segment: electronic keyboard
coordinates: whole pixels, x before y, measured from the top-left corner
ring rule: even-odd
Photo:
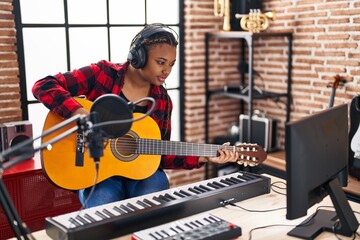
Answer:
[[[270,178],[257,174],[246,172],[237,172],[231,174],[206,180],[145,195],[103,205],[48,218],[45,219],[45,229],[47,234],[54,239],[68,240],[79,239],[106,239],[113,238],[128,234],[147,228],[155,226],[206,211],[232,203],[269,193],[271,183]]]
[[[215,240],[222,239],[220,240],[234,239],[240,236],[242,232],[240,227],[234,224],[212,215],[208,213],[202,213],[197,215],[175,221],[158,226],[136,232],[132,236],[132,240],[184,240],[188,239],[195,240]]]

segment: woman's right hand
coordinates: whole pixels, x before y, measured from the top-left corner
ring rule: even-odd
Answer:
[[[80,108],[76,110],[70,115],[73,116],[74,116],[78,114],[88,116],[89,112],[90,111],[88,111],[84,108]]]

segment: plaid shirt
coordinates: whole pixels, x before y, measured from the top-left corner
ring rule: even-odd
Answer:
[[[99,62],[70,72],[63,73],[59,73],[53,76],[48,76],[36,82],[32,89],[34,96],[48,108],[53,112],[65,118],[71,117],[70,114],[82,106],[74,100],[73,96],[85,95],[88,100],[93,101],[104,94],[110,93],[120,95],[124,82],[124,76],[130,63],[116,64],[103,60]],[[160,129],[163,140],[170,140],[171,130],[171,122],[172,102],[166,90],[163,86],[152,86],[150,97],[154,98],[156,102],[155,108],[151,115],[158,125]],[[165,169],[189,169],[198,168],[203,165],[198,163],[198,157],[192,156],[168,156],[162,156],[161,163],[161,167]],[[149,102],[148,109],[152,106]]]

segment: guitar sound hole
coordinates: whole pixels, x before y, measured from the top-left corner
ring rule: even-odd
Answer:
[[[133,135],[129,132],[129,133],[121,137],[115,139],[111,139],[111,143],[110,144],[111,150],[114,155],[114,156],[123,161],[130,161],[134,160],[137,156],[136,152],[137,148],[137,142]]]

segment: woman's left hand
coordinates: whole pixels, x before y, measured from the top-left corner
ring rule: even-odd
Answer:
[[[229,162],[235,162],[237,161],[239,157],[239,153],[237,152],[232,152],[234,151],[224,149],[220,149],[219,152],[219,156],[215,157],[207,158],[207,160],[199,160],[202,162],[210,162],[214,163],[223,164]],[[226,143],[222,144],[229,147],[230,143],[228,142]]]

